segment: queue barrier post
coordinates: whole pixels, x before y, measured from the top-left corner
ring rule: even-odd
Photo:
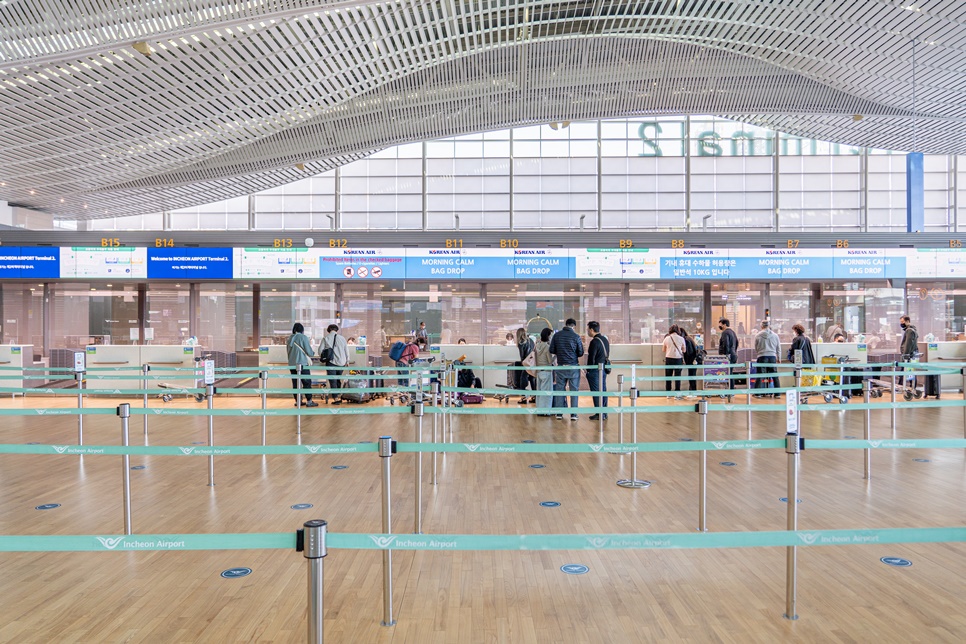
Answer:
[[[598,363],[598,391],[600,395],[597,399],[597,402],[601,403],[601,408],[596,412],[598,417],[599,441],[600,445],[604,443],[604,418],[606,414],[602,409],[606,407],[604,392],[606,391],[604,365],[603,363]]]
[[[262,446],[267,446],[267,417],[265,413],[267,406],[268,371],[261,371],[259,375],[261,394],[261,408],[263,412],[261,420],[261,442]]]
[[[213,448],[214,442],[213,420],[214,416],[212,412],[213,408],[214,396],[216,392],[214,385],[208,384],[206,387],[207,408],[209,412],[208,417],[208,446]],[[214,454],[208,456],[208,487],[214,487]]]
[[[75,371],[75,377],[77,381],[77,388],[78,392],[77,399],[77,409],[82,411],[84,407],[83,392],[85,371]],[[78,445],[83,446],[83,411],[78,412]]]
[[[382,531],[386,534],[391,534],[391,458],[396,451],[396,444],[390,436],[379,437],[379,449],[378,454],[382,461]],[[386,548],[383,552],[383,619],[380,625],[388,627],[396,624],[393,616],[392,593],[392,551]]]
[[[632,452],[631,475],[630,479],[622,479],[617,481],[617,485],[624,488],[633,489],[638,489],[650,487],[651,482],[646,480],[639,480],[637,477],[637,452],[635,448]],[[633,382],[630,391],[630,396],[632,408],[632,440],[636,449],[637,438],[637,415],[636,411],[638,395],[638,391],[636,387],[636,382]]]
[[[962,384],[963,394],[963,398],[966,402],[966,368],[962,368],[961,372],[963,380]],[[964,421],[963,427],[964,431],[964,438],[966,438],[966,404],[964,404],[963,411],[964,417],[963,421]]]
[[[149,405],[148,400],[148,374],[150,371],[150,365],[144,364],[142,367],[142,382],[144,391],[143,396],[143,407],[146,411]],[[147,413],[145,413],[143,417],[143,433],[144,445],[148,445],[148,434],[149,422]]]
[[[131,493],[130,472],[130,455],[126,453],[122,455],[123,512],[124,520],[124,535],[133,535],[132,528]],[[117,407],[116,413],[121,420],[121,444],[125,447],[129,447],[129,429],[130,407],[130,403],[123,403]]]
[[[618,392],[618,418],[619,440],[620,444],[624,442],[624,420],[622,400],[624,378],[623,374],[617,374]]]
[[[414,453],[415,460],[414,529],[414,534],[422,534],[422,468],[423,462],[422,451]],[[415,443],[422,444],[422,428],[424,412],[423,389],[423,372],[419,371],[416,380],[417,388],[415,400],[410,409],[411,415],[416,416]]]
[[[296,551],[302,552],[307,562],[307,641],[311,644],[322,644],[324,640],[324,559],[327,555],[326,543],[327,531],[327,522],[323,520],[311,520],[303,523],[303,528],[296,532]]]
[[[795,390],[793,395],[798,400],[795,406],[796,414],[796,427],[801,428],[801,412],[799,403],[801,403],[802,369],[800,366],[796,366],[794,370],[794,374]]]
[[[892,366],[893,371],[891,393],[891,420],[892,438],[896,439],[897,425],[896,396],[898,381],[898,361],[895,361]],[[964,429],[966,429],[966,408],[964,408]],[[966,397],[966,387],[964,387],[964,397]]]
[[[297,435],[301,437],[301,428],[302,390],[302,365],[296,365],[296,407],[297,411],[296,415]]]
[[[699,504],[698,531],[703,532],[707,532],[706,521],[707,477],[707,451],[702,449],[699,454]],[[707,425],[708,403],[707,399],[702,399],[695,405],[695,410],[699,415],[699,441],[703,442],[707,442]]]
[[[788,531],[798,531],[798,478],[800,453],[802,446],[802,440],[797,432],[788,432],[786,436],[787,472],[787,523],[786,527]],[[786,546],[786,601],[784,618],[791,620],[797,620],[797,546]]]
[[[440,415],[438,412],[440,411],[442,402],[442,380],[438,379],[433,390],[433,403],[434,409],[433,420],[432,439],[435,445],[438,441],[438,420]],[[432,485],[437,485],[438,463],[438,452],[433,451],[432,456],[432,476],[431,481]],[[443,371],[442,378],[446,378],[446,370]]]
[[[863,478],[867,480],[871,479],[871,448],[866,447],[864,450],[864,474]],[[864,440],[867,441],[871,440],[871,411],[867,406],[864,415]],[[863,398],[863,402],[866,406],[870,403],[871,391],[871,380],[863,380],[862,384]]]
[[[752,411],[751,407],[752,403],[752,396],[750,382],[750,377],[747,382],[746,402],[747,408],[746,416],[747,432],[747,440],[752,440]],[[734,380],[729,380],[729,386],[734,387]],[[731,373],[730,368],[729,370],[729,376]]]

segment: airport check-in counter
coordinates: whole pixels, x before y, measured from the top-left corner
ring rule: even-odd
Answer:
[[[148,381],[148,387],[153,388],[161,382],[177,387],[191,388],[196,386],[196,376],[194,372],[163,372],[162,368],[195,368],[195,355],[201,355],[203,349],[195,346],[171,345],[91,345],[86,348],[86,389],[111,389],[122,390],[143,388],[140,380],[112,377],[116,375],[141,375],[143,363],[154,366],[160,370],[150,375],[165,377]]]
[[[625,378],[624,390],[627,391],[631,388],[630,371],[632,364],[652,364],[654,345],[646,344],[611,344],[609,357],[612,365],[612,372],[607,378],[607,384],[608,390],[617,390],[617,376],[622,373]],[[664,376],[663,370],[649,370],[638,369],[636,373],[637,377],[646,376]],[[653,390],[658,383],[650,381],[642,381],[637,383],[637,390],[642,391]]]
[[[941,342],[926,343],[926,348],[923,360],[939,367],[953,367],[952,363],[966,362],[966,342]],[[942,391],[961,391],[963,384],[963,377],[958,373],[942,374],[940,384]]]
[[[520,361],[519,350],[517,346],[483,345],[483,362],[488,366],[506,367]],[[493,388],[498,385],[506,386],[508,382],[507,372],[502,369],[488,369],[481,372],[477,371],[476,375],[482,379],[484,388]]]
[[[0,345],[0,366],[7,367],[15,367],[21,369],[33,367],[33,345]],[[0,370],[0,375],[4,375],[4,379],[0,380],[0,387],[20,388],[45,384],[46,380],[45,372],[26,373],[15,371],[11,369]]]
[[[261,345],[258,350],[259,356],[259,367],[284,367],[287,371],[288,365],[287,349],[285,345]],[[280,369],[274,369],[269,372],[268,389],[289,389],[293,386],[290,378],[281,378],[276,376],[287,372]],[[313,369],[318,373],[322,373],[320,365],[314,365]]]

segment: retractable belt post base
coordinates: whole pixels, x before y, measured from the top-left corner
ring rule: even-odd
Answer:
[[[624,488],[635,489],[647,488],[651,485],[650,481],[637,479],[637,453],[636,450],[632,452],[632,463],[631,478],[618,480],[617,485]],[[632,418],[632,441],[636,446],[637,440],[637,415],[636,411],[638,395],[635,381],[630,390],[630,395],[633,415]]]
[[[307,641],[311,644],[323,644],[324,637],[324,559],[327,555],[326,543],[327,529],[327,522],[323,520],[311,520],[304,523],[303,528],[297,531],[296,550],[302,552],[307,562]]]

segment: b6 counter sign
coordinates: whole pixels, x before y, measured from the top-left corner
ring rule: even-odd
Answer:
[[[797,391],[786,391],[786,433],[799,433],[798,410],[798,406],[799,400]]]
[[[215,381],[215,364],[213,360],[204,360],[204,385],[213,385]]]

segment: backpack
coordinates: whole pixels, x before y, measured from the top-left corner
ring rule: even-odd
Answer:
[[[691,364],[697,359],[697,348],[694,342],[690,336],[685,337],[685,350],[683,353],[684,359],[686,364]]]
[[[406,346],[406,343],[401,341],[396,341],[391,347],[389,351],[389,358],[394,361],[399,361],[402,356]]]

